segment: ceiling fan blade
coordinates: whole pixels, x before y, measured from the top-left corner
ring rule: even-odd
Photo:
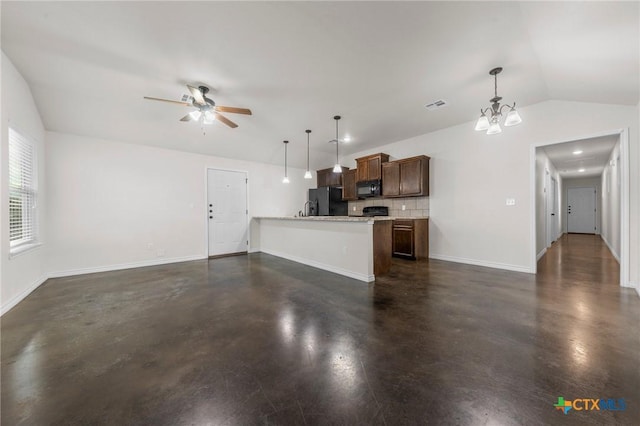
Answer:
[[[153,97],[149,97],[145,96],[144,99],[159,101],[177,104],[185,106],[192,106],[191,104],[186,102],[176,101],[158,98]]]
[[[252,115],[251,109],[233,107],[223,106],[216,106],[213,108],[217,111],[231,113],[243,114],[248,115]]]
[[[185,122],[192,121],[192,116],[189,114],[185,115],[182,119],[181,117],[180,121]]]
[[[220,114],[216,112],[214,112],[214,114],[218,120],[230,127],[233,128],[239,127],[238,126],[238,125]]]
[[[200,89],[194,87],[189,85],[187,85],[188,88],[194,99],[194,102],[199,105],[205,105],[206,103],[203,95]]]

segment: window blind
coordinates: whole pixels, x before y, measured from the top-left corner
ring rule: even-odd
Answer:
[[[37,242],[37,186],[35,148],[32,142],[27,138],[13,129],[9,128],[9,223],[10,249],[13,250],[23,245]]]

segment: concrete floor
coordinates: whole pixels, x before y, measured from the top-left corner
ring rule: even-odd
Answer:
[[[259,254],[49,280],[1,319],[2,425],[63,424],[243,425],[264,424],[300,425],[331,424],[368,425],[437,424],[474,425],[609,424],[638,424],[640,413],[640,298],[633,290],[618,288],[618,266],[597,236],[570,235],[557,243],[539,263],[539,276],[432,260],[428,262],[394,261],[392,273],[371,285],[267,255]],[[570,411],[566,416],[552,406],[559,398],[625,398],[626,411]]]

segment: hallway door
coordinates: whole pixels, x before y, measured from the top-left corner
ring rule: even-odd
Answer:
[[[592,187],[587,187],[583,188],[568,188],[567,203],[567,233],[578,233],[595,234],[596,228],[596,190]]]
[[[230,171],[213,169],[207,169],[207,203],[208,225],[208,256],[216,256],[247,252],[248,246],[248,230],[247,189],[247,174],[243,172]]]

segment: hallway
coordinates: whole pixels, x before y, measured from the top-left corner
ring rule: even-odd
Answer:
[[[548,284],[582,285],[603,290],[619,291],[620,275],[620,266],[599,235],[585,234],[568,234],[564,233],[548,250],[538,263],[538,282]]]
[[[395,259],[391,273],[370,285],[262,253],[217,259],[51,279],[2,318],[2,424],[19,424],[290,425],[342,424],[365,425],[473,425],[608,424],[631,425],[640,417],[640,334],[640,299],[634,291],[617,286],[617,264],[597,237],[572,235],[561,238],[541,261],[538,276],[441,261],[415,262]],[[625,398],[625,411],[571,411],[566,415],[553,407],[558,398]]]

